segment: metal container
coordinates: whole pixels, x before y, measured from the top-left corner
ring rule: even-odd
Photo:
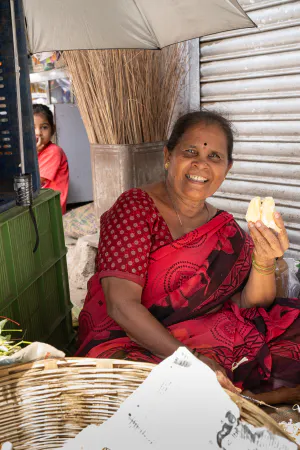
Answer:
[[[125,191],[131,188],[140,186],[162,180],[164,175],[163,156],[163,152],[164,142],[157,142],[132,145],[111,145],[91,144],[91,157],[95,213],[97,218],[111,207],[117,198]]]

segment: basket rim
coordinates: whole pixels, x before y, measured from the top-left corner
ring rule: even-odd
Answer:
[[[29,383],[29,389],[31,379],[32,386],[36,383],[38,384],[41,378],[51,376],[53,380],[57,374],[58,383],[61,375],[64,377],[69,368],[71,376],[84,379],[88,371],[91,376],[86,378],[85,383],[102,371],[104,377],[97,377],[98,380],[108,378],[104,375],[109,375],[111,387],[118,378],[122,381],[122,374],[126,376],[129,381],[127,388],[124,383],[124,390],[133,389],[133,386],[141,384],[147,377],[156,365],[151,363],[145,363],[141,362],[116,359],[104,359],[77,357],[67,357],[63,358],[45,358],[21,364],[16,363],[12,365],[0,366],[0,389],[10,389],[14,390],[25,383]],[[263,426],[273,433],[289,440],[295,443],[295,441],[277,422],[264,411],[254,404],[240,396],[225,389],[224,390],[240,409],[240,419],[245,422],[250,424],[245,417],[254,418],[255,427],[261,427]],[[92,390],[94,389],[96,394],[98,388],[96,385]],[[63,392],[63,386],[57,388]],[[132,372],[132,379],[127,376]],[[32,378],[37,381],[32,382]],[[300,445],[296,447],[300,450]]]
[[[28,362],[11,364],[0,366],[0,379],[9,375],[16,374],[32,369],[39,369],[52,370],[70,367],[88,367],[98,369],[102,368],[106,370],[110,369],[115,370],[119,368],[122,369],[130,368],[151,369],[156,366],[155,364],[117,359],[103,359],[79,357],[71,357],[55,358],[51,357],[49,358],[42,358]],[[119,366],[121,367],[114,367]]]

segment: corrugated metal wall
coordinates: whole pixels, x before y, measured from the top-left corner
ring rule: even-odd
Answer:
[[[300,1],[283,0],[279,1],[263,0],[238,0],[241,5],[257,25],[258,29],[239,30],[202,38],[200,42],[200,95],[202,107],[228,112],[238,133],[234,151],[234,166],[220,190],[214,197],[213,202],[216,206],[234,213],[239,223],[245,228],[244,218],[250,199],[254,196],[273,196],[286,223],[291,243],[290,254],[300,256]]]

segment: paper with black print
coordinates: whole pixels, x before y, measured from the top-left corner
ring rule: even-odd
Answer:
[[[180,348],[171,356],[155,367],[143,384],[124,402],[116,414],[110,419],[100,426],[92,425],[83,430],[78,436],[63,447],[66,450],[93,450],[97,449],[118,450],[182,450],[183,448],[191,450],[216,450],[221,448],[231,450],[240,449],[254,449],[253,444],[253,432],[247,434],[244,429],[239,423],[239,409],[220,386],[213,371],[207,366],[196,358],[186,348]],[[283,440],[287,447],[277,447],[287,450],[291,450],[296,448],[293,444]],[[244,445],[248,438],[250,447],[237,445]]]
[[[273,434],[265,428],[258,428],[246,423],[240,422],[222,442],[222,449],[227,450],[292,450],[297,449],[297,445],[290,441],[282,437]]]

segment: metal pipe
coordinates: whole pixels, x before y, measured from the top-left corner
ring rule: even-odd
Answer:
[[[17,39],[16,26],[15,7],[14,0],[10,0],[11,16],[12,30],[13,36],[14,58],[15,63],[16,83],[17,105],[18,124],[19,132],[20,157],[21,161],[21,173],[25,175],[25,159],[24,152],[23,131],[22,112],[21,105],[20,82],[20,75],[19,56]]]

